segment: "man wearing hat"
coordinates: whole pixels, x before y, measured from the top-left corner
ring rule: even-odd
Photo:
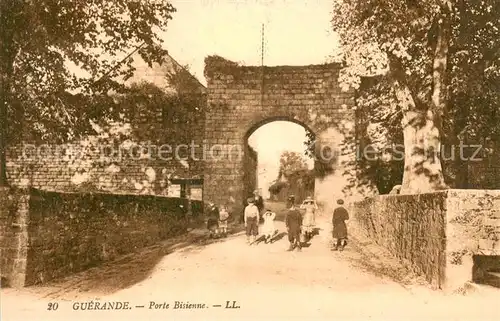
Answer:
[[[219,214],[219,210],[214,203],[210,201],[208,204],[207,221],[207,229],[208,229],[210,233],[210,237],[214,237],[216,233],[216,231],[218,227]]]
[[[345,221],[349,219],[349,215],[347,210],[343,206],[344,202],[341,198],[337,200],[338,207],[334,209],[332,220],[333,230],[332,229],[333,242],[333,246],[332,250],[338,250],[342,251],[347,243],[347,227]]]
[[[295,197],[292,195],[288,197],[288,209],[285,220],[286,228],[287,226],[288,237],[290,244],[288,251],[292,251],[296,246],[298,251],[302,250],[301,249],[300,237],[302,222],[302,216],[298,209],[295,206]]]
[[[257,208],[254,203],[255,202],[254,198],[248,198],[248,204],[245,208],[244,213],[244,222],[246,230],[247,243],[252,244],[254,243],[258,234],[258,230],[259,212]]]
[[[258,190],[254,190],[253,195],[254,193],[254,203],[257,208],[258,208],[259,214],[259,218],[260,222],[262,218],[260,215],[262,214],[264,207],[264,202],[262,196],[261,197]]]

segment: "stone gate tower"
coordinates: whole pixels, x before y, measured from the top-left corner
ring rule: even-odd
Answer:
[[[340,197],[350,199],[349,189],[355,184],[356,115],[353,91],[343,92],[337,81],[340,68],[339,64],[326,64],[322,65],[265,67],[241,66],[216,56],[206,58],[205,75],[207,82],[207,107],[205,129],[205,142],[211,152],[205,158],[204,181],[204,200],[223,204],[227,204],[239,213],[250,192],[248,186],[254,183],[244,179],[248,170],[243,164],[248,164],[247,139],[259,127],[269,122],[277,120],[285,120],[297,123],[308,129],[316,135],[316,164],[318,169],[315,184],[315,197],[327,210],[331,208],[336,199]]]

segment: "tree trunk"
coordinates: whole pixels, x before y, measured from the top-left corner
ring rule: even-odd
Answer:
[[[428,107],[424,103],[416,104],[415,100],[416,96],[412,93],[407,84],[400,80],[404,79],[404,72],[397,66],[395,89],[403,110],[403,118],[402,122],[404,142],[405,162],[401,194],[409,194],[429,192],[446,188],[443,175],[440,157],[441,147],[442,115],[447,103],[446,92],[446,75],[449,35],[450,28],[449,21],[449,8],[443,6],[443,12],[438,24],[433,63],[431,103]]]
[[[402,185],[400,193],[404,194],[425,193],[445,188],[444,180],[439,153],[441,147],[439,131],[435,121],[435,114],[429,110],[428,112],[408,111],[404,114],[403,134],[404,138],[405,162]]]
[[[402,122],[404,146],[404,168],[402,184],[400,194],[409,194],[429,192],[445,188],[441,163],[439,158],[440,144],[440,135],[438,127],[435,120],[435,115],[430,108],[427,111],[417,108],[410,92],[407,87],[397,84],[396,91],[398,99],[403,106],[403,118]]]

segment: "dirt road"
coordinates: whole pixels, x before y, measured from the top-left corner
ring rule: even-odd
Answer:
[[[2,320],[245,320],[288,320],[292,319],[313,320],[499,320],[500,311],[496,306],[498,292],[494,290],[462,296],[446,296],[431,290],[422,284],[382,250],[361,237],[352,236],[348,246],[344,252],[331,252],[328,220],[319,219],[320,232],[302,252],[287,252],[288,243],[286,236],[272,244],[247,245],[241,232],[214,242],[207,242],[203,231],[195,230],[188,234],[104,265],[42,287],[31,287],[21,290],[3,289],[1,293]],[[94,309],[98,301],[101,308],[105,302],[113,301],[128,302],[127,310],[88,310],[82,311],[82,304],[92,301]],[[57,303],[57,309],[48,310],[49,303]],[[277,221],[278,230],[284,231],[284,223]],[[175,307],[192,305],[189,310]]]

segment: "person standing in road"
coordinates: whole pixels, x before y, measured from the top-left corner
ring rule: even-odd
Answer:
[[[262,222],[262,216],[264,208],[264,202],[262,196],[261,197],[258,190],[254,190],[253,195],[254,193],[254,203],[257,208],[258,208],[259,214],[259,222]]]
[[[305,238],[306,242],[307,241],[313,236],[313,233],[315,225],[315,219],[316,211],[318,208],[315,202],[312,198],[313,197],[307,197],[304,201],[302,205],[299,207],[304,210],[305,210],[303,222],[303,231]]]
[[[226,206],[224,204],[221,208],[219,215],[219,225],[220,231],[223,237],[227,237],[227,231],[228,225],[229,213]]]
[[[207,228],[209,232],[209,235],[211,238],[216,236],[218,227],[219,215],[219,210],[213,202],[209,202],[208,207],[207,224]]]
[[[295,198],[293,195],[288,197],[288,210],[286,215],[285,222],[288,234],[288,238],[290,243],[289,249],[286,251],[292,251],[295,247],[299,251],[301,251],[301,246],[300,237],[302,222],[302,216],[298,209],[295,206]]]
[[[338,207],[334,209],[333,213],[332,222],[333,228],[332,232],[333,240],[333,246],[332,250],[335,251],[337,250],[342,251],[347,244],[347,227],[345,221],[349,219],[349,215],[347,210],[343,206],[344,203],[342,199],[337,200]]]
[[[275,227],[274,222],[276,215],[275,213],[268,209],[267,209],[265,213],[263,215],[264,223],[262,227],[262,233],[265,237],[265,243],[272,243],[273,236],[277,233]]]
[[[258,234],[259,211],[258,210],[254,203],[254,198],[248,198],[248,204],[244,211],[244,222],[246,230],[247,242],[249,244],[253,244],[255,241]]]

